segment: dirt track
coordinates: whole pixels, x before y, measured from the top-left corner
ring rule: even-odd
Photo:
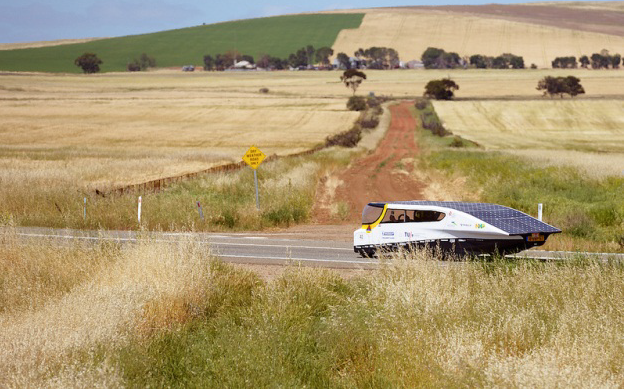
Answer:
[[[348,204],[349,211],[343,221],[352,225],[360,223],[362,210],[365,204],[372,201],[387,201],[410,200],[418,199],[422,197],[423,184],[414,180],[409,174],[413,169],[413,158],[418,154],[419,150],[415,140],[416,121],[409,112],[409,108],[414,102],[407,101],[396,105],[390,106],[391,122],[385,136],[375,151],[370,154],[351,163],[348,169],[329,179],[339,184],[332,190],[326,181],[321,189],[320,200],[314,212],[314,219],[316,224],[327,224],[336,223],[336,219],[332,218],[329,206],[341,202]]]

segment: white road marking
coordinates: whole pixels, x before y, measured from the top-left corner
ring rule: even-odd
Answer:
[[[600,256],[624,258],[624,254],[620,253],[600,253],[569,251],[556,251],[530,250],[525,252],[509,255],[509,257],[536,259],[564,259],[570,256],[577,255]],[[331,250],[353,252],[352,248],[345,248],[314,246],[291,245],[242,243],[237,243],[206,241],[203,240],[198,243],[211,244],[215,246],[241,246],[264,247],[282,248],[289,249],[293,248],[298,249],[308,249]],[[101,236],[97,237],[88,236],[54,235],[35,233],[17,233],[18,236],[70,239],[95,240],[104,240],[124,242],[137,242],[138,238],[108,237]],[[223,235],[210,235],[209,238],[236,239],[245,239],[250,237],[235,237]],[[195,236],[191,233],[167,233],[162,235],[177,236]],[[175,240],[157,239],[151,239],[151,241],[158,242],[172,243],[176,242]],[[242,258],[286,259],[284,258],[263,257],[247,256],[238,256]],[[304,260],[324,262],[335,262],[335,260],[299,259]],[[365,262],[355,261],[354,263],[367,263]],[[259,237],[261,239],[267,239],[269,238]],[[340,261],[342,262],[349,263],[348,261]],[[287,240],[291,242],[297,240]],[[544,256],[539,255],[544,254]]]
[[[253,243],[238,243],[203,241],[199,241],[199,243],[213,244],[219,246],[249,246],[256,247],[293,248],[312,249],[333,250],[353,252],[353,249],[329,247],[315,246],[282,245],[255,244]],[[108,240],[128,242],[129,241],[135,242],[138,239],[134,238],[110,237],[71,236],[65,235],[52,235],[28,233],[16,233],[20,236],[33,237],[59,238],[64,239],[102,240]],[[157,239],[150,239],[154,242],[163,242],[172,243],[176,240]]]
[[[278,257],[260,256],[233,255],[223,255],[216,253],[217,256],[227,258],[237,258],[260,259],[269,259],[280,260],[295,261],[318,262],[334,262],[356,264],[375,264],[377,265],[381,262],[360,261],[338,260],[315,259],[305,258]]]

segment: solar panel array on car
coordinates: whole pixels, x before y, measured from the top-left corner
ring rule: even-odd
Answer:
[[[454,202],[430,201],[397,201],[390,204],[437,206],[444,207],[464,212],[477,218],[512,235],[535,233],[558,233],[562,231],[524,213],[514,209],[496,204],[480,203]]]

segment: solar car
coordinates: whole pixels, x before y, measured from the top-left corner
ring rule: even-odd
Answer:
[[[496,204],[459,202],[425,201],[396,201],[394,202],[372,202],[365,206],[362,213],[362,227],[354,232],[354,251],[363,256],[371,256],[382,250],[392,251],[401,248],[409,249],[416,248],[436,248],[445,254],[452,253],[458,256],[488,254],[512,254],[529,248],[543,245],[551,234],[560,233],[559,229],[517,210]]]

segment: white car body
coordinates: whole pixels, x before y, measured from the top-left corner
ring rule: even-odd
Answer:
[[[480,253],[488,253],[498,251],[516,252],[526,248],[543,244],[549,234],[561,231],[517,210],[493,204],[419,201],[406,201],[402,202],[369,203],[363,212],[363,227],[354,232],[354,251],[369,255],[380,248],[387,249],[408,248],[415,246],[436,245],[446,251],[453,251],[459,254]],[[379,216],[374,222],[375,212],[379,212]]]

